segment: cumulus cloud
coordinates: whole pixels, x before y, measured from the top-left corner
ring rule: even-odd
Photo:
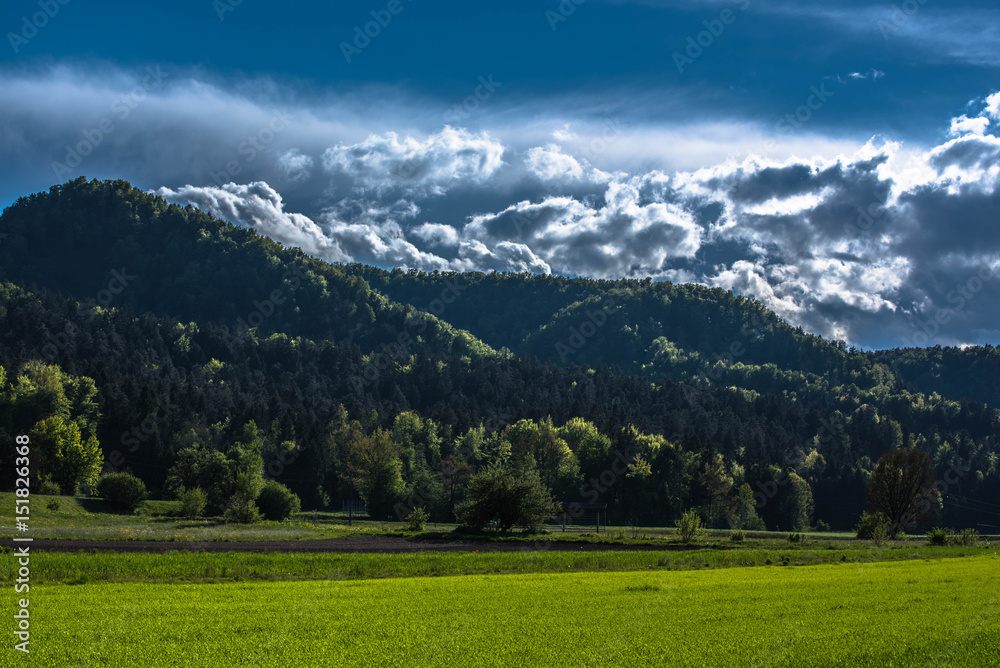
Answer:
[[[584,168],[576,158],[563,152],[559,146],[554,144],[549,144],[543,147],[534,147],[529,150],[525,162],[529,170],[543,180],[566,179],[570,180],[583,178]]]
[[[496,173],[503,163],[504,146],[487,133],[473,134],[463,129],[447,128],[422,140],[411,136],[401,138],[394,132],[370,136],[363,141],[352,145],[339,144],[326,150],[323,155],[323,166],[329,174],[340,177],[358,191],[372,191],[380,195],[392,190],[399,190],[411,195],[443,195],[450,187],[464,182],[481,183]]]
[[[348,261],[351,256],[343,250],[337,241],[325,234],[317,224],[302,214],[286,212],[281,195],[266,183],[256,182],[243,185],[231,183],[218,187],[185,186],[176,190],[163,187],[152,192],[172,203],[191,204],[217,217],[251,228],[284,244],[299,247],[308,253],[332,262]]]

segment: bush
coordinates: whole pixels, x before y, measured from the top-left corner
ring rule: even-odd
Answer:
[[[827,532],[831,531],[831,527],[829,523],[828,523],[823,520],[817,520],[815,527],[815,531],[820,532]]]
[[[691,543],[700,535],[704,533],[700,516],[693,510],[689,510],[683,514],[677,522],[678,533],[684,543]]]
[[[729,540],[734,543],[744,543],[746,536],[746,532],[740,529],[730,532],[729,536]]]
[[[408,523],[408,530],[411,531],[418,532],[423,531],[426,523],[429,519],[429,515],[425,509],[421,507],[416,508],[405,518]]]
[[[180,499],[182,512],[183,516],[192,519],[198,517],[205,509],[207,502],[207,496],[200,487],[197,487],[186,491],[182,494]]]
[[[51,511],[56,511],[60,510],[61,506],[60,500],[56,499],[52,499],[47,503],[46,508]]]
[[[284,485],[273,480],[267,482],[264,486],[256,500],[256,504],[266,519],[274,521],[280,521],[288,518],[301,510],[301,503],[299,497],[293,493]]]
[[[958,535],[954,537],[954,543],[963,546],[974,547],[978,545],[980,540],[980,535],[978,531],[974,529],[969,528],[965,529],[962,529]]]
[[[790,533],[787,538],[788,543],[797,543],[802,542],[803,538],[802,533]]]
[[[862,516],[856,529],[858,539],[867,540],[884,539],[892,533],[891,528],[891,522],[887,516],[879,511],[874,513],[865,511]]]
[[[951,541],[952,533],[950,529],[939,527],[933,527],[927,534],[928,542],[932,545],[943,546],[948,545]]]
[[[234,498],[234,503],[224,512],[224,517],[228,522],[246,524],[254,523],[261,520],[261,514],[254,500],[240,499]]]
[[[129,510],[133,509],[146,497],[147,491],[143,481],[128,473],[120,472],[103,475],[98,481],[96,490],[98,495],[110,504],[120,509]]]
[[[59,496],[62,492],[58,484],[57,484],[52,480],[50,475],[45,475],[40,481],[38,494],[43,495]]]

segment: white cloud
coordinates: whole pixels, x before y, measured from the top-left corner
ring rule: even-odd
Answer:
[[[543,180],[582,179],[584,172],[584,168],[576,158],[563,152],[560,147],[554,144],[549,144],[543,147],[534,147],[529,149],[525,162],[529,170]]]
[[[396,132],[370,136],[364,141],[351,145],[339,144],[326,150],[323,155],[323,167],[331,174],[344,177],[358,190],[366,190],[381,194],[397,189],[412,195],[442,195],[453,186],[465,183],[481,183],[496,173],[503,163],[504,146],[487,133],[473,134],[465,130],[446,127],[441,131],[422,140],[411,136],[401,138]]]
[[[339,243],[325,234],[317,224],[302,214],[286,212],[281,195],[263,181],[242,185],[231,183],[218,187],[207,187],[185,186],[176,190],[161,188],[152,192],[170,202],[184,204],[191,204],[219,218],[253,229],[283,244],[300,247],[306,252],[332,262],[348,261],[352,257],[343,250]]]

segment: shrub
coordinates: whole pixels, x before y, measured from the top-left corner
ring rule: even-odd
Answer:
[[[98,495],[111,505],[126,510],[131,510],[145,498],[147,493],[145,483],[138,478],[128,473],[120,472],[103,475],[98,481],[96,490]]]
[[[891,522],[887,516],[880,512],[871,512],[865,511],[862,516],[856,529],[858,539],[866,540],[883,539],[892,533],[891,526]]]
[[[746,533],[743,529],[739,529],[732,531],[729,535],[729,540],[734,543],[743,543],[746,537]]]
[[[416,532],[423,531],[426,523],[429,519],[429,513],[422,507],[417,507],[405,518],[408,525],[408,530]]]
[[[207,503],[207,496],[200,487],[197,487],[186,491],[182,494],[180,499],[182,512],[182,515],[191,519],[198,517],[204,510]]]
[[[683,514],[677,522],[678,533],[684,543],[691,543],[700,535],[704,533],[700,516],[693,510],[689,510]]]
[[[61,490],[58,484],[53,481],[50,475],[45,475],[40,481],[38,494],[57,496],[61,495]]]
[[[225,511],[224,518],[229,522],[247,524],[258,522],[261,518],[260,512],[254,500],[243,499],[234,497],[234,501],[230,507]]]
[[[829,523],[828,523],[823,520],[817,520],[815,527],[815,531],[820,532],[827,532],[831,531],[831,527]]]
[[[56,499],[52,499],[47,503],[46,508],[51,511],[56,511],[60,510],[61,505],[60,500]]]
[[[927,534],[928,542],[932,545],[944,546],[950,544],[952,533],[950,529],[939,527],[933,527]]]
[[[959,545],[973,547],[978,546],[980,539],[980,533],[975,529],[968,528],[966,529],[962,529],[958,535],[954,537],[954,542]]]
[[[266,519],[274,521],[280,521],[288,518],[301,510],[301,503],[299,497],[293,493],[284,485],[273,480],[267,482],[264,486],[256,500],[256,504]]]
[[[788,543],[797,543],[802,542],[803,537],[801,533],[790,533],[787,538]]]

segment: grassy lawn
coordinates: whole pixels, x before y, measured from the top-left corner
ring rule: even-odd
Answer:
[[[33,585],[31,665],[59,668],[73,666],[276,666],[449,666],[559,666],[866,667],[947,666],[977,668],[1000,666],[1000,593],[995,586],[1000,558],[993,554],[967,558],[870,564],[848,563],[794,567],[732,568],[709,571],[493,575],[324,582],[269,582],[217,584],[132,584]]]

